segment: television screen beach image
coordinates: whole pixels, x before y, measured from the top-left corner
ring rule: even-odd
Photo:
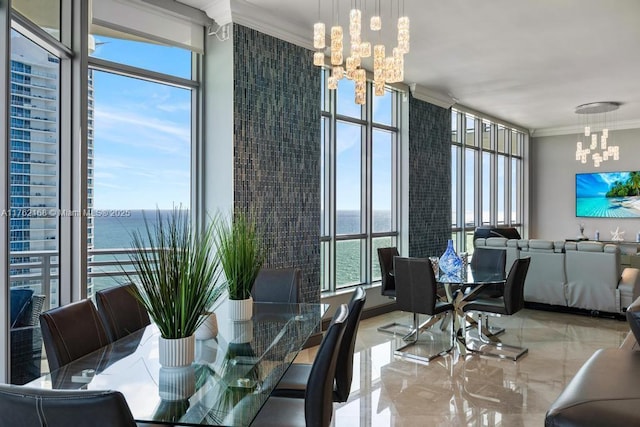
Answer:
[[[576,217],[617,218],[640,218],[640,171],[633,172],[609,172],[576,174]]]

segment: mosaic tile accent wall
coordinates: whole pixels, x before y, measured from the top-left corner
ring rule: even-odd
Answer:
[[[312,63],[313,52],[240,25],[234,24],[234,152],[235,164],[234,187],[235,209],[247,210],[256,214],[269,251],[265,267],[300,267],[303,273],[302,299],[308,302],[320,302],[320,248],[319,241],[320,217],[320,72]]]
[[[450,133],[451,111],[414,98],[411,95],[409,106],[409,255],[418,257],[439,256],[444,252],[447,242],[451,237],[451,138]]]

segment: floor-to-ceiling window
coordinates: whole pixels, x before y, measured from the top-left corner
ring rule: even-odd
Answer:
[[[8,136],[8,151],[2,157],[4,195],[0,235],[4,236],[0,304],[11,313],[10,323],[0,320],[0,381],[23,383],[45,372],[37,312],[91,295],[91,280],[101,267],[92,265],[92,252],[102,232],[102,240],[129,234],[123,222],[132,219],[135,208],[166,209],[176,204],[195,211],[202,190],[192,173],[201,160],[194,155],[200,141],[200,56],[204,48],[204,26],[211,21],[204,14],[184,5],[140,4],[111,0],[89,3],[66,0],[37,1],[13,0],[9,11],[7,2],[0,2],[1,56],[6,67],[0,73],[4,106],[0,129]]]
[[[133,231],[144,232],[145,222],[155,222],[155,209],[160,209],[165,216],[172,208],[191,209],[191,155],[194,142],[192,131],[195,125],[194,104],[198,82],[192,79],[192,54],[189,50],[144,41],[122,33],[118,38],[93,34],[95,48],[90,55],[88,112],[89,116],[87,198],[91,214],[87,220],[89,259],[87,295],[91,296],[98,290],[124,282],[127,276],[117,274],[123,269],[116,260],[127,262],[126,249],[131,248]]]
[[[368,102],[361,106],[354,102],[354,81],[342,79],[336,91],[323,90],[322,109],[322,150],[321,169],[322,173],[321,268],[322,291],[329,291],[364,283],[370,283],[380,279],[377,251],[377,247],[396,246],[398,239],[398,168],[400,108],[399,92],[393,89],[386,89],[384,96],[374,96],[370,83],[368,87]]]
[[[519,130],[478,115],[459,110],[453,109],[451,122],[452,154],[452,237],[456,243],[458,250],[471,252],[473,248],[472,240],[474,229],[479,226],[511,226],[516,228],[522,233],[524,214],[523,210],[524,200],[523,157],[526,134]]]
[[[61,42],[59,1],[46,2],[39,7],[26,1],[17,0],[12,3],[10,28],[4,29],[9,39],[8,109],[5,113],[8,126],[8,156],[3,166],[8,172],[8,182],[5,191],[8,196],[8,209],[3,209],[3,219],[8,226],[8,242],[2,242],[10,252],[2,255],[8,257],[8,282],[10,375],[6,381],[16,384],[25,384],[41,374],[42,342],[38,321],[38,313],[60,304],[59,269],[61,243],[60,210],[62,206],[61,171],[70,167],[70,162],[61,156],[64,147],[68,147],[69,142],[63,142],[66,130],[63,121],[69,122],[69,110],[65,106],[65,92],[61,89],[69,83],[69,72],[63,70],[63,62],[70,63],[70,50]]]

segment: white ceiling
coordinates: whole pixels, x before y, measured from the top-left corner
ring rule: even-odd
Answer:
[[[468,107],[529,129],[536,135],[573,132],[580,119],[573,111],[580,104],[601,101],[615,101],[623,104],[617,112],[617,120],[628,127],[640,127],[640,0],[404,0],[406,14],[411,18],[411,51],[405,58],[405,84],[413,83]],[[232,16],[233,21],[307,47],[311,46],[312,26],[318,19],[318,0],[180,0],[180,2],[201,9],[218,22],[224,22],[226,16]],[[395,43],[395,10],[392,21],[389,17],[390,0],[380,0],[383,11],[383,36],[387,47]],[[338,0],[340,4],[340,21],[343,26],[347,25],[348,8],[352,1]],[[322,0],[321,18],[328,26],[331,15],[331,1]],[[376,0],[360,0],[360,4],[366,4],[367,22]]]

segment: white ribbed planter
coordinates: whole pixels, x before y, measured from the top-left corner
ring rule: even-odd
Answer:
[[[254,326],[253,321],[249,320],[250,321],[236,321],[232,322],[232,337],[229,342],[236,343],[250,343],[253,339],[253,328]]]
[[[188,399],[190,397],[195,393],[195,372],[193,366],[187,366],[185,367],[173,367],[169,368],[165,367],[161,367],[159,373],[159,395],[162,400],[169,401],[176,401]]]
[[[248,299],[238,300],[228,299],[229,309],[229,316],[230,320],[235,321],[244,321],[252,319],[253,309],[253,300],[250,296]]]
[[[200,326],[196,329],[195,334],[195,340],[206,340],[211,339],[216,337],[218,333],[218,328],[217,317],[215,313],[211,313],[203,316],[206,316],[206,318]]]
[[[162,367],[181,367],[191,365],[195,359],[195,334],[188,337],[177,339],[166,339],[162,337],[159,338],[159,362]]]

